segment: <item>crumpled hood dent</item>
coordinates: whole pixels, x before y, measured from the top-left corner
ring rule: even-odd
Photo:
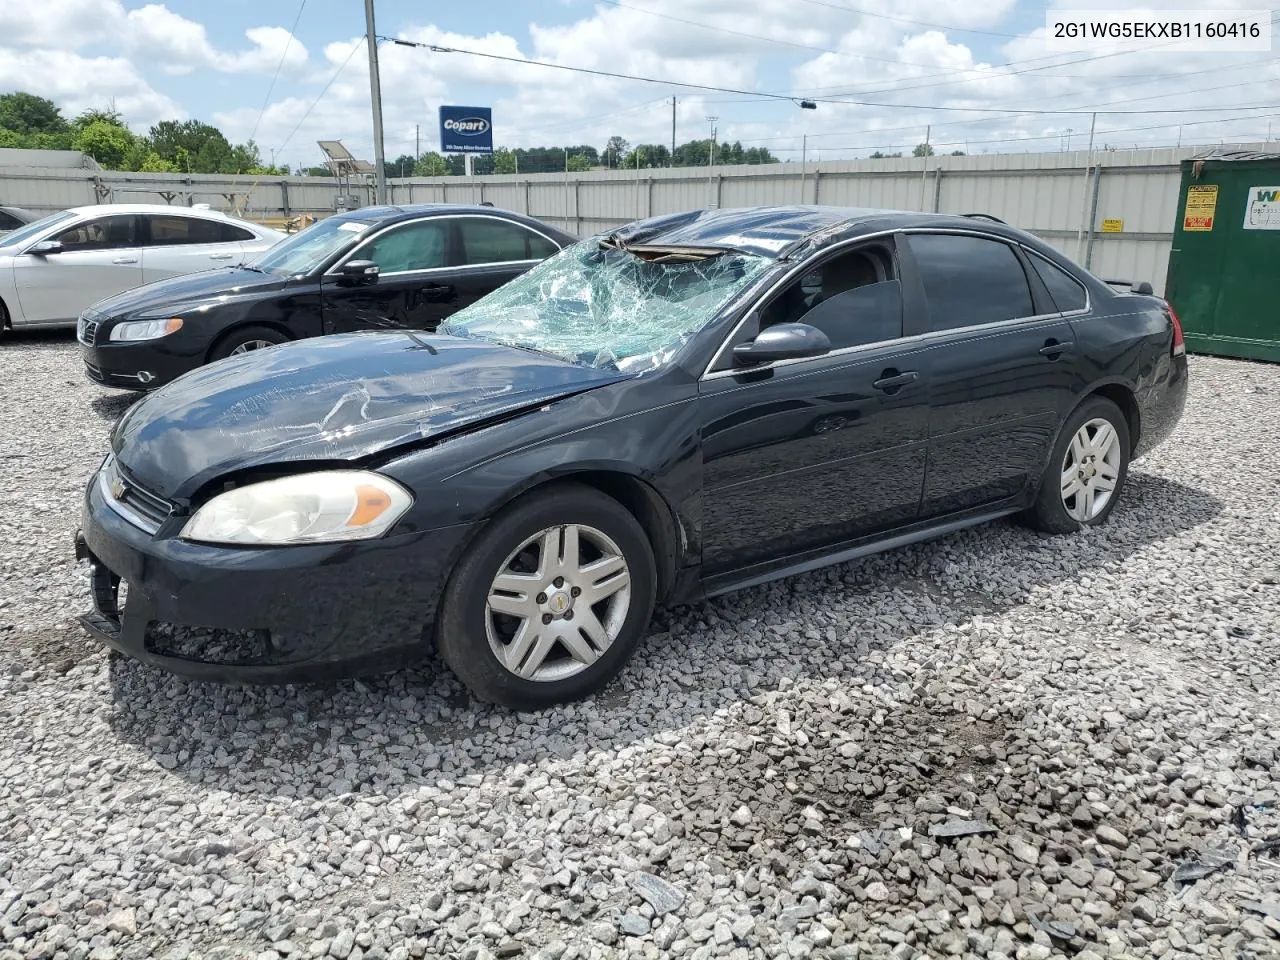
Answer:
[[[625,374],[580,366],[486,342],[390,333],[328,336],[243,355],[195,370],[140,400],[119,423],[111,442],[121,465],[139,483],[163,497],[183,502],[223,476],[265,468],[304,469],[307,462],[359,461],[409,446],[429,444],[624,378]]]

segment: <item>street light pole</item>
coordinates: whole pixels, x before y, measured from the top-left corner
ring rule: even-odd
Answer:
[[[706,119],[711,125],[711,135],[709,143],[708,184],[708,188],[713,198],[714,196],[713,186],[712,188],[716,135],[716,130],[715,123],[719,117],[711,116],[707,116]]]
[[[364,0],[370,77],[370,83],[373,123],[375,167],[376,201],[379,205],[385,204],[387,200],[387,191],[384,155],[383,123],[376,32],[373,0]]]

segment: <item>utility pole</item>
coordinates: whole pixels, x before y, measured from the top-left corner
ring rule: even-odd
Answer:
[[[370,83],[373,123],[375,166],[376,202],[380,205],[385,204],[387,197],[386,177],[384,159],[383,123],[376,33],[373,0],[364,0],[370,75]]]
[[[714,193],[712,192],[712,184],[716,137],[716,130],[715,123],[719,117],[707,116],[706,120],[712,124],[709,145],[708,182],[709,191],[714,199]]]
[[[415,122],[415,161],[421,156],[420,146],[420,125]]]
[[[671,155],[669,165],[674,167],[674,162],[676,147],[676,109],[677,99],[674,95],[672,98],[672,122],[671,145]]]
[[[807,158],[807,133],[802,135],[802,158],[800,188],[800,202],[804,204],[805,194],[806,166]]]
[[[1090,171],[1096,123],[1096,113],[1092,113],[1089,144],[1084,165],[1084,173],[1082,183],[1082,195],[1080,224],[1077,239],[1077,263],[1083,258],[1085,225],[1088,216]],[[1092,232],[1092,223],[1088,227]]]
[[[925,211],[925,195],[927,183],[927,177],[929,162],[931,131],[931,124],[926,129],[926,136],[924,144],[924,150],[922,158],[922,172],[920,202],[921,210]]]

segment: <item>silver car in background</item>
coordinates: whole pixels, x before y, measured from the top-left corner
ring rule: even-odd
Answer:
[[[20,207],[10,206],[0,206],[0,235],[6,234],[40,218],[39,215]]]
[[[287,236],[278,231],[202,207],[177,207],[158,204],[110,204],[74,208],[51,215],[0,236],[0,328],[74,326],[80,312],[97,301],[147,283],[179,275],[232,266],[256,256]]]

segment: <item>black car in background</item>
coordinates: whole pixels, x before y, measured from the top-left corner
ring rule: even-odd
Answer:
[[[148,391],[208,362],[302,338],[374,328],[402,328],[429,331],[455,311],[479,299],[577,239],[564,232],[522,215],[493,208],[441,205],[367,207],[322,220],[283,241],[249,263],[148,284],[98,302],[80,315],[77,332],[87,376],[104,386]]]
[[[97,610],[82,620],[92,633],[133,658],[211,680],[278,681],[349,674],[418,656],[431,642],[477,696],[523,709],[585,696],[615,677],[644,633],[654,605],[696,600],[1015,514],[1046,531],[1064,533],[1103,523],[1118,504],[1130,463],[1166,438],[1180,419],[1187,394],[1187,360],[1178,321],[1161,299],[1118,293],[1034,237],[998,223],[934,214],[797,207],[695,212],[643,221],[575,245],[443,322],[435,335],[381,332],[319,338],[216,363],[142,399],[116,425],[108,456],[87,487],[78,555],[89,558]]]
[[[0,235],[18,229],[41,218],[39,214],[34,213],[24,208],[12,206],[0,206]]]

